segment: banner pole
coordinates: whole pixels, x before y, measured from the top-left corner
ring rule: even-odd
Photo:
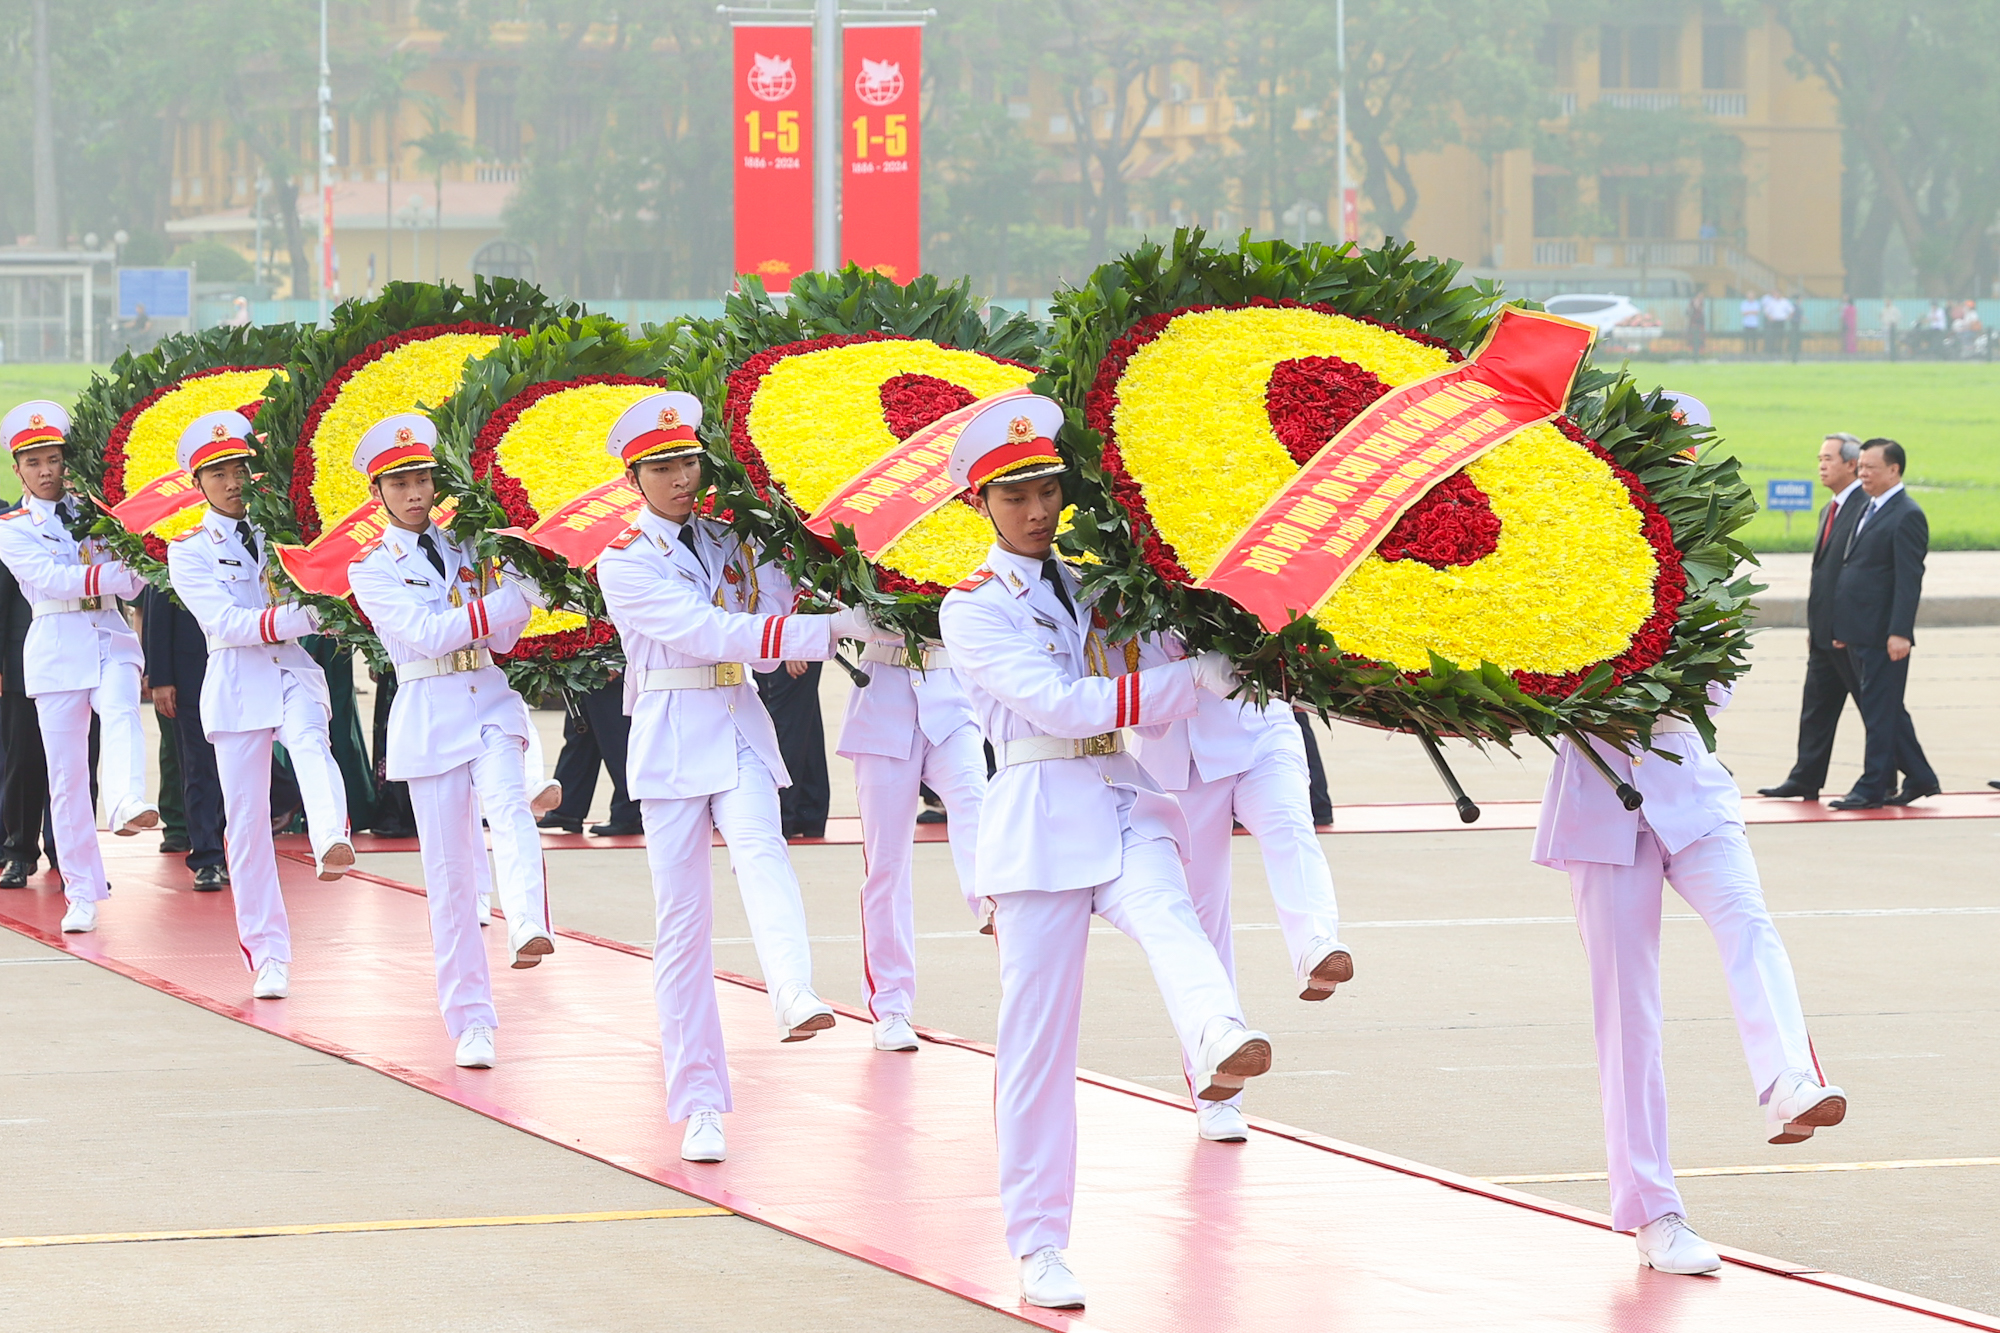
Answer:
[[[839,119],[842,104],[839,9],[839,0],[814,0],[814,51],[816,112],[814,134],[814,266],[822,272],[836,272],[839,266],[839,194],[842,154],[842,134]]]

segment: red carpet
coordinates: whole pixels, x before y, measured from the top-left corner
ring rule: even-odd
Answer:
[[[845,1022],[813,1042],[781,1046],[764,993],[734,977],[720,985],[738,1108],[727,1121],[732,1161],[696,1168],[678,1161],[679,1132],[665,1123],[647,960],[620,946],[570,935],[539,969],[506,968],[502,931],[489,932],[501,1025],[498,1069],[459,1071],[435,1011],[423,899],[407,887],[360,874],[327,886],[290,861],[284,875],[295,941],[294,999],[251,1002],[226,894],[191,894],[148,839],[105,839],[115,891],[93,935],[61,936],[59,888],[47,875],[26,891],[0,893],[0,923],[192,1003],[368,1067],[573,1150],[969,1299],[1051,1328],[1164,1331],[1615,1329],[1624,1331],[1915,1330],[1962,1326],[2000,1331],[2000,1321],[1757,1256],[1734,1253],[1718,1280],[1663,1276],[1637,1266],[1630,1239],[1609,1233],[1600,1217],[1266,1122],[1247,1146],[1198,1143],[1188,1111],[1149,1091],[1087,1074],[1078,1085],[1083,1126],[1079,1213],[1071,1257],[1092,1299],[1081,1319],[1020,1308],[997,1207],[990,1109],[992,1062],[978,1046],[937,1034],[916,1057],[874,1053],[865,1022]]]
[[[1320,831],[1336,834],[1517,830],[1534,828],[1539,801],[1497,801],[1481,804],[1481,819],[1472,825],[1463,824],[1450,803],[1355,804],[1335,807],[1335,821]],[[1745,798],[1742,805],[1747,825],[1900,820],[2000,818],[2000,790],[1942,794],[1915,805],[1864,811],[1834,811],[1822,802]],[[640,835],[600,837],[543,832],[544,850],[643,848],[645,840]],[[858,818],[832,818],[822,839],[795,839],[795,845],[860,845],[861,838]],[[361,833],[355,840],[358,852],[413,852],[419,849],[415,838],[389,839]],[[948,842],[948,824],[916,825],[914,842]],[[303,851],[307,841],[299,834],[280,845]]]

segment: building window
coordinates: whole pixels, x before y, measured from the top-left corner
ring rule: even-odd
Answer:
[[[490,161],[502,163],[518,162],[521,157],[522,135],[517,106],[515,69],[502,67],[488,67],[478,71],[476,86],[476,143],[481,156]]]
[[[1622,176],[1604,176],[1599,180],[1599,205],[1614,233],[1620,237],[1640,239],[1666,239],[1674,237],[1676,229],[1680,180],[1671,178]]]
[[[1737,90],[1746,87],[1745,29],[1739,25],[1711,25],[1703,27],[1703,88],[1711,90]]]
[[[1678,29],[1659,25],[1618,26],[1606,24],[1600,28],[1599,85],[1604,88],[1669,89],[1679,87]]]
[[[1574,37],[1570,28],[1561,24],[1545,24],[1539,40],[1537,53],[1538,61],[1555,86],[1566,88],[1574,85]]]
[[[1533,224],[1535,237],[1565,237],[1575,233],[1577,190],[1575,177],[1564,174],[1538,174],[1533,179]]]
[[[471,267],[474,274],[495,278],[503,277],[534,281],[536,272],[535,257],[531,249],[516,242],[505,240],[494,240],[481,247],[474,255]]]

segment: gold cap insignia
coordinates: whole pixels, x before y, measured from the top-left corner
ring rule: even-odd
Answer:
[[[406,446],[415,443],[415,437],[413,429],[407,426],[398,428],[395,434],[395,443]]]
[[[1030,441],[1036,438],[1034,427],[1029,417],[1024,415],[1013,418],[1008,425],[1008,443],[1021,443]]]
[[[221,423],[215,423],[211,429],[211,438],[213,442],[227,441],[230,437],[227,427]]]
[[[39,428],[43,427],[47,424],[45,416],[40,413],[30,414],[29,421],[30,428]]]
[[[659,429],[664,430],[676,427],[682,423],[678,408],[668,407],[659,411],[657,423]]]

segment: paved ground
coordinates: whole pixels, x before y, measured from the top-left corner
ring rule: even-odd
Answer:
[[[249,1030],[11,936],[0,936],[0,1006],[10,1037],[0,1083],[0,1139],[16,1168],[0,1201],[0,1235],[18,1235],[676,1207],[688,1200],[369,1073]],[[1581,1174],[1603,1169],[1583,970],[1561,877],[1527,865],[1528,833],[1474,832],[1330,838],[1360,979],[1322,1007],[1293,999],[1253,843],[1237,841],[1239,949],[1246,1009],[1277,1041],[1278,1070],[1254,1091],[1253,1112],[1478,1176]],[[688,1328],[941,1329],[1013,1326],[1002,1317],[735,1218],[19,1250],[0,1256],[0,1303],[10,1328],[610,1328],[653,1319]],[[1848,1124],[1788,1150],[1765,1146],[1712,950],[1695,922],[1667,925],[1666,959],[1676,1160],[1684,1168],[2000,1157],[2000,1046],[1990,1036],[2000,1008],[2000,896],[1994,891],[2000,820],[1763,828],[1751,834],[1791,948],[1822,1061],[1854,1100]],[[2000,1167],[1966,1167],[1693,1178],[1683,1183],[1694,1220],[1711,1238],[2000,1313]],[[1911,683],[1917,726],[1948,789],[1971,789],[2000,774],[2000,629],[1926,632]],[[990,1041],[997,993],[990,950],[957,903],[945,847],[918,847],[921,1022]],[[1082,1059],[1087,1066],[1166,1088],[1180,1084],[1167,1023],[1137,950],[1110,933],[1094,938]],[[1747,788],[1782,778],[1792,749],[1803,632],[1769,630],[1723,730],[1723,756]],[[650,936],[642,852],[570,852],[549,857],[559,923],[622,940]],[[822,990],[847,1002],[858,997],[857,847],[799,850]],[[1437,785],[1412,741],[1343,727],[1325,738],[1337,802],[1438,799]],[[1459,751],[1454,760],[1477,798],[1536,796],[1546,761]],[[718,962],[757,971],[719,853]],[[1603,1209],[1604,1185],[1587,1181],[1523,1187],[1572,1204]],[[1850,712],[1831,787],[1841,790],[1859,766],[1859,726]],[[366,857],[368,869],[414,879],[415,856]],[[847,763],[835,759],[836,814],[853,812]]]

